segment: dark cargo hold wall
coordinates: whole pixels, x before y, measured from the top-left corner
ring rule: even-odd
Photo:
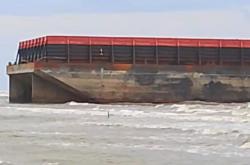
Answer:
[[[20,42],[18,54],[17,63],[23,63],[44,60],[60,60],[64,62],[100,63],[135,64],[184,65],[249,65],[250,61],[250,40],[230,40],[208,39],[190,39],[158,38],[140,38],[118,37],[84,37],[48,36],[41,38]]]
[[[67,54],[68,50],[67,49],[67,45],[46,45],[46,54],[47,52],[46,56],[48,59],[52,59],[65,60],[67,59]]]
[[[135,53],[134,51],[135,59],[135,63],[138,64],[156,64],[156,57],[155,53],[156,55],[155,47],[150,47],[142,46],[138,46],[140,47],[135,47]]]
[[[199,51],[199,53],[201,57],[201,64],[205,65],[206,64],[212,64],[219,65],[220,59],[220,49],[218,48],[200,48]]]
[[[44,47],[21,49],[19,51],[19,63],[37,61],[46,59],[49,60],[60,60],[65,62],[69,62],[98,63],[108,63],[141,64],[157,64],[162,65],[166,64],[173,65],[207,65],[211,64],[218,65],[236,65],[249,64],[250,60],[250,49],[241,48],[209,48],[187,47],[167,47],[137,46],[134,47],[130,46],[111,46],[99,45],[95,46],[79,45],[47,45]]]
[[[240,65],[241,63],[242,54],[241,53],[242,50],[238,48],[224,48],[223,50],[222,48],[221,56],[223,64],[233,64]]]
[[[133,48],[129,46],[114,46],[113,56],[114,56],[113,62],[120,64],[131,64],[129,63],[133,62]]]
[[[76,61],[87,62],[85,63],[89,62],[89,54],[90,50],[89,46],[75,45],[69,45],[69,49],[70,59],[72,61]]]
[[[161,64],[178,64],[178,48],[176,47],[158,47],[158,63]]]
[[[250,65],[250,49],[249,48],[247,49],[242,49],[241,53],[243,54],[242,59],[242,63],[247,64],[245,65]]]

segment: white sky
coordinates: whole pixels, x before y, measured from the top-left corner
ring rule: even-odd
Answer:
[[[250,9],[247,1],[234,1],[234,6],[231,1],[216,1],[210,0],[212,3],[217,4],[217,8],[201,6],[191,7],[196,0],[191,0],[189,6],[182,6],[178,8],[178,3],[181,3],[181,0],[177,0],[174,4],[172,0],[167,0],[172,6],[177,5],[175,9],[170,10],[167,6],[165,11],[161,5],[158,5],[159,11],[156,6],[152,12],[149,7],[141,7],[135,4],[131,10],[122,8],[123,3],[121,3],[121,12],[116,8],[113,12],[114,6],[109,8],[111,12],[105,11],[109,9],[96,10],[100,8],[96,0],[94,0],[97,6],[95,10],[95,3],[90,6],[92,10],[88,12],[85,11],[81,12],[81,8],[77,7],[77,12],[67,11],[66,9],[59,12],[53,12],[52,8],[48,5],[48,13],[42,9],[37,13],[32,10],[34,14],[28,12],[22,13],[18,13],[7,10],[0,11],[0,22],[1,26],[0,31],[0,51],[2,58],[0,61],[0,90],[8,90],[8,83],[5,68],[8,61],[14,61],[17,50],[18,41],[21,40],[47,35],[94,35],[117,36],[139,36],[184,37],[217,38],[250,38]],[[164,6],[168,4],[160,0],[158,3],[163,3]],[[222,2],[231,4],[223,6]],[[119,3],[116,1],[116,7],[119,7]],[[59,4],[66,7],[66,1],[65,4]],[[71,8],[75,7],[71,4]],[[145,1],[149,3],[150,0]]]

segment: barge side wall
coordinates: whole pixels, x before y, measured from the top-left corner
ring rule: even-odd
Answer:
[[[250,69],[245,67],[224,67],[178,66],[163,66],[125,65],[74,65],[60,64],[40,63],[35,65],[34,71],[32,74],[32,81],[30,82],[32,91],[30,102],[37,103],[64,103],[70,101],[101,103],[128,102],[143,103],[163,103],[187,101],[199,100],[203,101],[226,102],[245,102],[250,100]],[[15,76],[23,76],[19,74],[12,74],[10,77],[10,82],[18,83]],[[20,102],[23,100],[13,99],[14,96],[11,91],[11,102]],[[14,89],[12,85],[9,89]]]

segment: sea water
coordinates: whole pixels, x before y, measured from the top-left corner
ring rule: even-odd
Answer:
[[[149,104],[112,104],[104,105],[72,102],[58,105],[16,104],[9,104],[8,99],[8,94],[5,92],[0,92],[0,165],[201,165],[250,165],[250,103],[235,104],[223,104],[199,102],[188,102],[177,104],[163,104],[159,105]]]

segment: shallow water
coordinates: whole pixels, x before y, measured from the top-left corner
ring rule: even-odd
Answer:
[[[6,93],[0,92],[0,165],[101,165],[176,165],[181,164],[190,165],[211,164],[218,165],[225,164],[250,165],[250,104],[246,103],[242,104],[223,104],[196,102],[190,102],[179,104],[153,105],[152,104],[136,105],[131,104],[113,105],[82,104],[73,102],[61,105],[50,105],[8,104],[8,97]]]

